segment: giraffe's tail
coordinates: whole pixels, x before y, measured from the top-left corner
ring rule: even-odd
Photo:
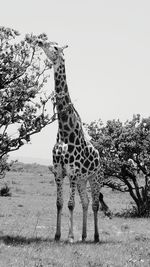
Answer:
[[[110,218],[108,219],[112,219],[112,215],[113,215],[111,211],[107,205],[104,201],[103,198],[103,194],[100,192],[99,196],[99,200],[100,204],[101,205],[100,210],[103,211],[106,216]]]

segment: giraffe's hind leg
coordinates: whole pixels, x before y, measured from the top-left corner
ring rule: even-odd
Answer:
[[[89,200],[88,195],[86,189],[86,187],[87,181],[81,179],[81,180],[78,181],[77,186],[81,201],[82,205],[83,212],[83,216],[82,233],[82,241],[86,241],[85,240],[87,236],[87,216],[88,212]]]
[[[63,205],[63,182],[64,178],[63,175],[63,171],[61,167],[60,166],[56,168],[55,169],[55,179],[57,187],[57,198],[56,202],[57,210],[57,218],[56,229],[55,240],[58,241],[60,240],[61,234],[61,216]]]
[[[69,214],[69,231],[68,238],[69,242],[71,242],[72,243],[74,239],[73,226],[73,213],[75,205],[75,195],[76,185],[76,181],[75,177],[71,178],[73,177],[70,177],[70,197],[68,202]]]
[[[99,195],[101,186],[100,183],[97,182],[95,178],[91,179],[89,179],[90,187],[91,187],[92,201],[92,207],[94,218],[94,240],[95,242],[99,242],[99,238],[98,223],[98,217],[99,201]]]

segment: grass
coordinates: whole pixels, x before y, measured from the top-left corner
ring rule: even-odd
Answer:
[[[100,266],[104,267],[141,266],[147,267],[150,266],[150,228],[149,219],[145,218],[127,218],[114,216],[111,220],[104,216],[102,212],[99,212],[99,221],[100,241],[97,245],[93,241],[93,216],[90,204],[88,218],[88,237],[85,243],[80,242],[82,225],[81,219],[82,213],[79,196],[76,196],[76,203],[74,215],[74,227],[75,241],[72,245],[67,242],[68,228],[68,213],[67,204],[69,192],[69,185],[66,179],[64,189],[64,206],[62,218],[62,235],[61,240],[58,244],[54,240],[56,216],[56,188],[53,180],[53,176],[49,174],[48,168],[42,169],[42,176],[38,165],[37,172],[34,165],[34,171],[24,169],[20,171],[12,171],[7,174],[6,181],[11,190],[11,196],[0,198],[1,203],[0,212],[0,267],[45,267],[54,266],[75,267],[86,266],[93,267]],[[103,189],[105,200],[114,214],[123,210],[131,207],[131,199],[125,194],[121,194],[117,192],[113,192],[108,189]]]

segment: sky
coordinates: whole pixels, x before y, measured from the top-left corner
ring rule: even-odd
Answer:
[[[22,34],[30,33],[39,34],[44,32],[47,34],[50,41],[55,41],[62,45],[66,44],[69,46],[65,51],[66,69],[68,86],[72,100],[81,117],[83,122],[90,122],[101,118],[104,123],[109,119],[119,119],[122,121],[132,118],[133,114],[139,113],[143,117],[148,117],[150,114],[150,29],[150,1],[148,0],[76,0],[44,0],[40,1],[30,0],[16,0],[10,1],[6,0],[1,2],[1,25],[13,28],[17,30]],[[57,122],[51,124],[40,133],[31,138],[31,144],[24,145],[21,149],[10,154],[14,157],[28,157],[46,159],[51,163],[52,155],[52,149],[56,139],[57,129]],[[45,86],[49,86],[49,91],[53,90],[52,83]],[[53,81],[53,72],[50,78]]]

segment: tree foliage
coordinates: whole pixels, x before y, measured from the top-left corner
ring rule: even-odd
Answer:
[[[46,110],[46,105],[52,94],[43,93],[44,86],[49,76],[49,70],[51,67],[50,63],[44,57],[38,46],[34,45],[34,40],[38,37],[29,34],[25,36],[23,40],[21,40],[19,33],[15,30],[8,28],[0,27],[0,166],[0,173],[3,173],[4,161],[7,162],[5,155],[20,148],[26,142],[30,141],[30,136],[41,131],[41,129],[53,121],[53,117],[50,118]],[[44,40],[48,37],[44,34],[37,36]]]
[[[101,159],[101,164],[104,172],[105,178],[104,184],[117,190],[124,192],[129,192],[131,196],[136,204],[138,211],[138,215],[149,215],[150,211],[150,118],[141,118],[140,115],[135,115],[131,121],[127,121],[123,124],[118,120],[107,121],[106,125],[104,126],[101,121],[97,122],[93,122],[88,126],[88,130],[93,139],[93,143],[99,151]]]

